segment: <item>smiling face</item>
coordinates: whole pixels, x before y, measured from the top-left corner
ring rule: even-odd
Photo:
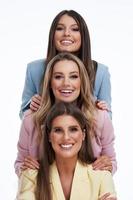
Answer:
[[[75,101],[78,97],[80,93],[80,88],[81,84],[79,72],[79,69],[77,65],[74,61],[68,60],[61,60],[63,61],[59,61],[54,65],[52,74],[51,85],[52,90],[56,100],[57,101],[71,102]]]
[[[59,21],[55,32],[54,39],[55,44],[56,48],[59,52],[66,51],[71,52],[75,52],[79,51],[79,50],[81,46],[81,36],[78,24],[77,23],[74,19],[66,14],[62,16]]]
[[[77,158],[78,154],[79,151],[82,145],[82,143],[85,137],[85,133],[81,130],[81,128],[79,124],[75,118],[69,115],[62,115],[55,118],[52,123],[52,126],[49,138],[50,141],[53,149],[54,150],[56,159],[76,158]]]

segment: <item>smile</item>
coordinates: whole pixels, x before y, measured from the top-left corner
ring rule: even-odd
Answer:
[[[75,91],[71,89],[63,89],[59,91],[61,94],[61,95],[65,96],[69,96]]]
[[[62,40],[61,43],[62,45],[66,45],[66,46],[70,45],[74,43],[72,40]]]
[[[71,149],[73,145],[74,144],[62,144],[60,145],[61,147],[62,148],[66,150]]]

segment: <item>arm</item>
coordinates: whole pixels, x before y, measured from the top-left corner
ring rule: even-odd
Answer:
[[[103,199],[108,200],[108,199],[111,200],[116,200],[116,193],[114,184],[112,176],[110,172],[105,171],[102,178],[100,186],[99,196],[99,200],[105,200]],[[104,196],[106,197],[103,197]]]
[[[28,146],[29,136],[28,131],[25,124],[25,117],[22,122],[20,131],[19,140],[17,146],[18,151],[16,160],[14,165],[16,174],[19,176],[21,172],[21,167],[23,164],[25,157],[27,157],[29,154],[29,150]]]
[[[36,199],[35,196],[36,179],[37,175],[37,170],[30,170],[28,169],[24,171],[23,172],[20,177],[18,187],[18,191],[17,195],[16,200],[34,200]]]
[[[98,116],[99,120],[98,121],[99,126],[100,124],[100,128],[98,128],[99,132],[97,135],[97,142],[100,146],[101,148],[101,152],[100,157],[96,158],[98,159],[93,163],[93,169],[97,170],[98,169],[103,170],[107,170],[113,173],[113,175],[117,168],[116,157],[114,147],[114,139],[115,141],[114,131],[111,119],[109,117],[106,111],[100,111],[99,115]]]
[[[103,126],[101,136],[101,142],[102,150],[101,155],[105,155],[109,157],[112,163],[112,168],[113,166],[112,173],[114,173],[116,171],[117,167],[116,156],[114,148],[114,139],[115,141],[114,131],[111,119],[109,117],[106,111],[102,111],[104,112]]]
[[[97,96],[97,100],[100,101],[105,101],[107,104],[109,112],[110,117],[112,117],[111,106],[111,85],[110,78],[110,74],[107,67],[105,67],[101,69],[104,70],[103,73],[101,84],[99,88],[99,90]]]
[[[29,63],[27,66],[27,67],[25,79],[24,89],[23,90],[22,97],[22,101],[20,113],[19,116],[20,114],[20,118],[22,118],[24,112],[28,109],[29,109],[30,104],[32,96],[37,93],[37,91],[34,83],[32,79],[31,72],[31,68]]]

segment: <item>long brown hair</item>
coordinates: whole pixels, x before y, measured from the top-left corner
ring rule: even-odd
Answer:
[[[90,128],[86,118],[78,107],[69,103],[59,102],[52,107],[47,116],[44,123],[44,129],[41,143],[39,161],[40,159],[40,165],[37,178],[36,199],[39,200],[52,200],[52,193],[50,181],[50,167],[53,162],[54,162],[55,158],[55,153],[50,142],[49,141],[49,136],[51,132],[52,127],[52,123],[55,118],[59,116],[66,115],[68,115],[74,117],[80,125],[81,129],[85,134],[85,139],[82,144],[80,151],[78,153],[78,160],[79,160],[84,164],[89,164],[93,162],[95,160],[92,148],[90,134],[89,135]]]
[[[55,98],[52,91],[51,84],[51,79],[54,65],[58,62],[64,60],[71,60],[76,63],[79,69],[80,79],[81,83],[80,94],[77,100],[77,106],[85,113],[86,117],[87,118],[91,128],[94,124],[94,120],[95,110],[96,112],[95,104],[93,100],[93,97],[91,93],[90,87],[90,83],[88,75],[86,69],[84,65],[78,57],[70,53],[66,52],[67,53],[63,52],[65,53],[60,53],[55,56],[48,64],[46,70],[44,80],[41,105],[37,112],[35,114],[35,124],[38,130],[40,140],[41,138],[42,132],[41,127],[42,129],[42,125],[46,117],[48,112],[52,106],[55,102]],[[64,67],[66,66],[61,66]],[[92,130],[93,132],[93,127]]]
[[[67,15],[73,18],[77,23],[78,24],[81,36],[81,46],[77,55],[82,61],[86,68],[90,81],[90,88],[93,95],[94,84],[97,67],[97,63],[96,61],[92,61],[91,56],[91,45],[89,31],[86,23],[82,16],[80,14],[73,10],[64,10],[57,14],[52,23],[50,28],[48,44],[46,61],[45,62],[46,67],[49,62],[53,57],[59,53],[56,48],[54,41],[54,35],[59,21],[62,16],[66,14]],[[45,75],[45,72],[44,73]]]

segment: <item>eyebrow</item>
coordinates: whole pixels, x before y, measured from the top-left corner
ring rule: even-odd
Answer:
[[[68,126],[68,128],[79,128],[81,126],[77,125],[70,125],[72,126]],[[57,128],[62,129],[64,128],[61,126],[55,126],[51,128],[54,129],[59,129]]]
[[[77,71],[72,71],[74,72],[70,72],[70,74],[75,74],[73,73],[79,74],[79,72]],[[65,74],[62,72],[53,72],[53,74]]]
[[[79,128],[81,126],[77,125],[71,125],[73,126],[69,126],[69,128]]]
[[[62,23],[58,23],[57,26],[60,25],[64,26],[66,25]],[[73,24],[70,26],[75,26],[75,25],[79,27],[78,24]]]

